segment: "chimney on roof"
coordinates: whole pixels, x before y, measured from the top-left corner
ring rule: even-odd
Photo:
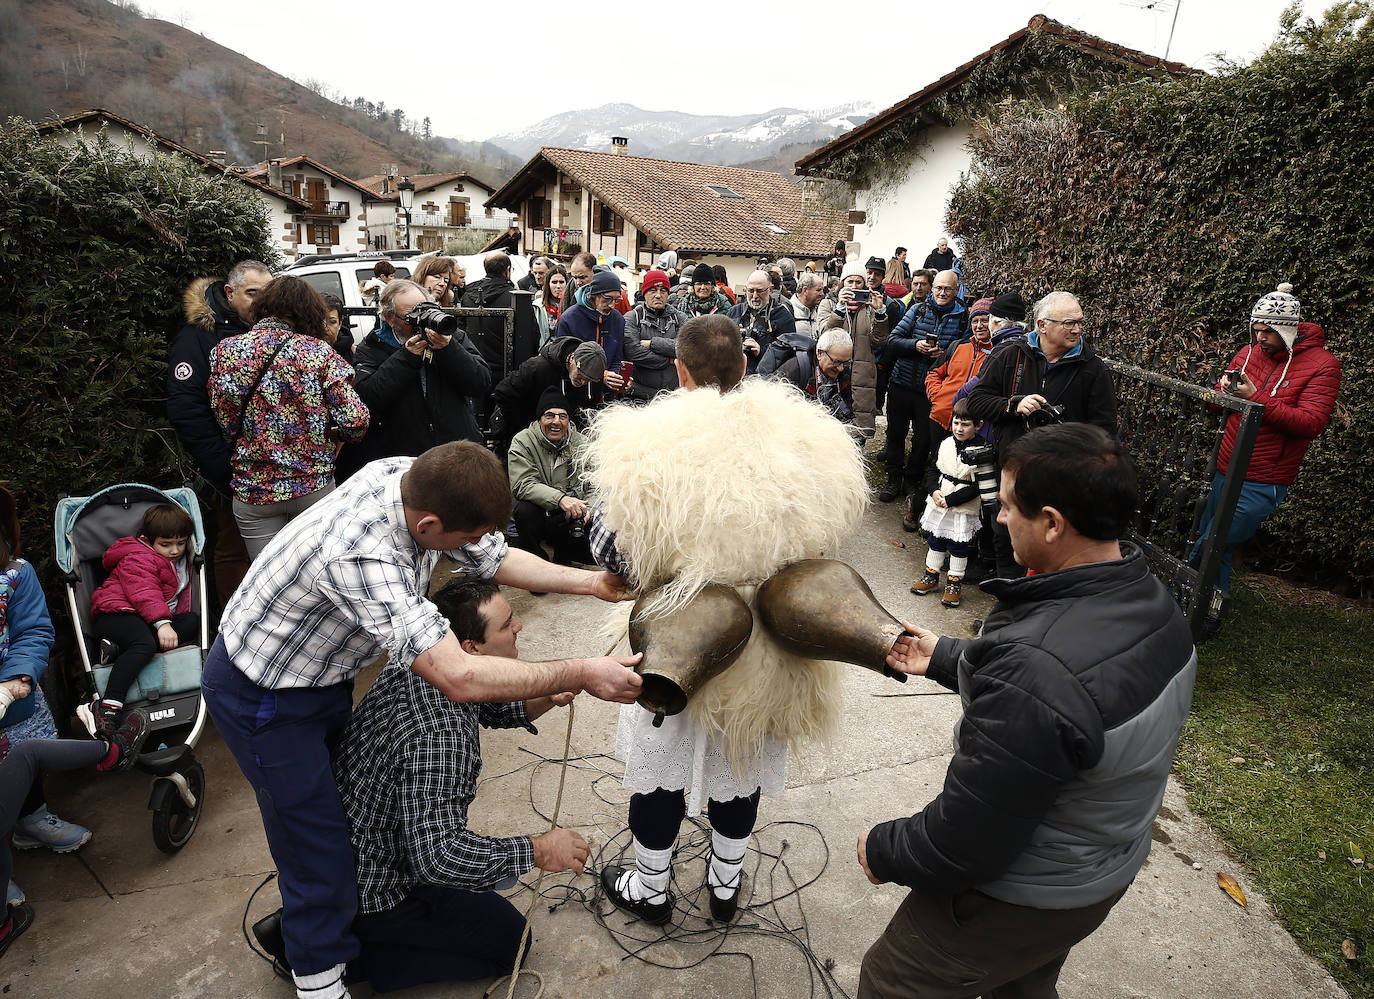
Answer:
[[[212,160],[223,166],[227,166],[227,155],[225,150],[209,150],[207,156]]]
[[[628,151],[627,147],[629,141],[628,137],[618,136],[611,137],[612,150],[615,154],[622,155],[627,155]]]
[[[268,172],[268,180],[269,184],[272,188],[280,190],[282,187],[282,163],[280,158],[269,159]]]

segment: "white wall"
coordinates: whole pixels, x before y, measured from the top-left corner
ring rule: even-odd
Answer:
[[[289,261],[297,255],[297,229],[294,216],[288,202],[272,196],[252,185],[245,185],[263,201],[268,210],[268,235],[276,249]],[[116,147],[125,149],[133,155],[150,160],[155,154],[165,156],[182,155],[154,145],[143,135],[128,129],[116,122],[105,120],[106,135]],[[50,134],[53,139],[71,148],[81,141],[94,148],[101,125],[97,124],[73,129],[56,130]],[[232,179],[233,173],[225,174]]]
[[[867,190],[856,191],[856,208],[867,213],[867,222],[855,226],[855,239],[860,245],[860,260],[875,255],[887,260],[899,244],[908,248],[908,264],[918,269],[941,236],[946,236],[945,219],[950,193],[962,173],[970,167],[971,155],[967,148],[968,124],[962,123],[955,126],[929,129],[923,134],[926,140],[912,158],[906,177],[894,186],[887,188],[876,197]],[[952,241],[957,254],[961,251],[956,241]]]

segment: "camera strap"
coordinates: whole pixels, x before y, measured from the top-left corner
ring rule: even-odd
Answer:
[[[242,436],[244,428],[244,422],[248,408],[256,394],[265,376],[286,344],[288,339],[285,336],[270,354],[266,363],[256,375],[247,392],[241,405],[233,432],[229,437],[228,442],[231,464],[234,460],[237,444]]]

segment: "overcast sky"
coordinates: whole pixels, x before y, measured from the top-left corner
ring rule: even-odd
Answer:
[[[1037,12],[1126,46],[1163,56],[1178,12],[1169,58],[1211,69],[1215,52],[1246,62],[1272,41],[1285,0],[971,0],[941,5],[880,0],[797,0],[773,4],[640,4],[494,3],[478,0],[453,5],[379,4],[374,0],[190,2],[186,0],[150,0],[142,9],[196,31],[298,81],[314,77],[343,92],[400,107],[415,121],[430,116],[435,134],[479,140],[520,129],[559,112],[623,101],[647,109],[709,114],[748,114],[786,105],[810,110],[864,99],[884,108],[933,81],[1017,30]],[[1304,14],[1319,16],[1327,0],[1302,0]],[[492,100],[488,81],[505,79],[504,97]]]

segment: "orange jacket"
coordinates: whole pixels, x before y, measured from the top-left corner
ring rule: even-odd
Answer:
[[[940,360],[939,365],[930,369],[925,382],[925,391],[931,402],[930,419],[939,424],[946,430],[950,429],[952,414],[953,398],[969,379],[977,375],[988,355],[984,349],[976,349],[971,341],[963,341],[952,346]]]

